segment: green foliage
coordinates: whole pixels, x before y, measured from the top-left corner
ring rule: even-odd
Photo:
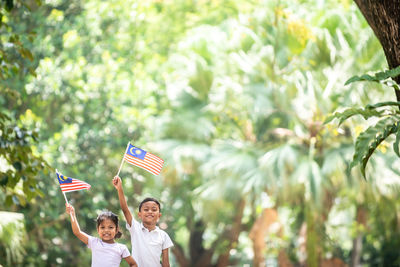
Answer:
[[[1,192],[0,197],[5,207],[9,207],[13,205],[20,205],[24,206],[31,200],[37,196],[43,196],[42,191],[38,187],[38,174],[47,167],[46,163],[35,151],[34,145],[39,142],[37,129],[29,130],[24,125],[18,117],[20,115],[8,110],[16,107],[11,103],[19,103],[21,100],[21,94],[13,87],[8,87],[8,83],[11,78],[15,76],[24,75],[28,72],[34,73],[33,69],[26,64],[26,61],[33,61],[33,57],[31,51],[27,49],[23,40],[29,39],[31,33],[21,33],[14,26],[14,20],[18,22],[18,15],[24,14],[29,14],[30,7],[23,1],[1,1],[0,16],[2,20],[7,22],[0,24],[0,70],[1,92],[0,101],[4,104],[0,110],[0,159],[1,163],[0,176],[0,184]],[[39,0],[36,4],[40,4]]]
[[[14,16],[12,12],[19,13],[14,10],[22,10],[28,14],[29,14],[32,8],[36,8],[36,6],[41,4],[41,0],[31,1],[29,2],[17,0],[4,0],[0,2],[0,64],[0,79],[2,80],[7,79],[19,74],[24,74],[28,71],[33,75],[35,69],[26,64],[26,60],[33,61],[33,56],[31,51],[26,46],[22,40],[26,38],[32,40],[34,33],[33,31],[22,34],[14,28]]]
[[[297,226],[283,229],[284,237],[275,237],[277,246],[262,253],[273,258],[288,243],[297,244],[300,227],[306,220],[315,230],[310,235],[309,251],[314,265],[320,255],[314,244],[321,244],[322,252],[329,253],[333,250],[324,232],[325,221],[299,215],[296,210],[300,208],[325,219],[330,210],[328,195],[339,204],[353,194],[365,194],[356,173],[345,172],[352,156],[352,121],[346,119],[359,114],[367,119],[396,113],[388,109],[396,106],[396,102],[384,102],[358,109],[335,113],[329,120],[340,119],[342,129],[322,125],[322,118],[340,106],[352,106],[354,100],[369,104],[377,95],[359,87],[349,89],[342,86],[345,76],[384,66],[378,42],[354,5],[346,6],[344,2],[288,1],[147,1],[125,0],[100,1],[99,0],[47,1],[23,19],[17,12],[12,25],[21,35],[20,42],[34,57],[32,62],[26,53],[25,75],[12,75],[3,83],[8,90],[0,99],[10,123],[3,122],[5,129],[17,126],[32,154],[42,155],[48,163],[44,170],[58,169],[66,175],[87,181],[92,187],[90,191],[69,193],[67,197],[75,206],[81,229],[96,236],[94,220],[100,210],[107,208],[122,216],[115,190],[111,184],[128,141],[160,156],[166,160],[162,175],[156,177],[128,164],[124,164],[121,175],[131,211],[136,213],[138,203],[147,195],[161,199],[163,214],[160,224],[171,236],[175,244],[171,258],[172,266],[178,266],[178,257],[192,267],[198,264],[200,258],[209,260],[203,266],[216,264],[228,254],[231,266],[251,265],[249,231],[266,203],[287,210],[286,222],[299,221]],[[71,232],[69,220],[64,211],[64,201],[54,174],[39,169],[33,183],[45,198],[29,198],[24,206],[14,204],[8,208],[24,213],[27,233],[30,237],[25,246],[24,266],[81,266],[90,264],[90,252]],[[240,225],[238,241],[234,239],[233,223],[236,219]],[[347,203],[347,209],[359,201],[370,201],[358,196]],[[386,163],[371,160],[378,170],[386,170]],[[247,201],[243,215],[239,213],[238,200]],[[33,27],[37,37],[31,42],[28,34]],[[129,245],[129,235],[125,231],[121,242]],[[299,255],[293,259],[295,264],[306,264]],[[298,254],[300,249],[295,246],[288,248],[291,254]],[[17,135],[8,134],[10,145]],[[36,75],[29,74],[28,67],[34,67]],[[15,151],[26,151],[18,146]],[[380,239],[377,232],[373,240]],[[6,191],[13,196],[15,191]]]
[[[368,119],[372,117],[378,117],[384,112],[382,111],[376,110],[376,109],[370,106],[366,106],[366,108],[348,108],[341,112],[336,112],[332,115],[328,116],[324,122],[326,124],[330,122],[335,119],[339,119],[339,125],[340,125],[345,121],[351,117],[356,116],[354,115],[359,115],[363,116],[364,119]]]
[[[15,126],[9,125],[10,118],[4,114],[0,116],[0,128],[1,136],[0,151],[2,163],[2,168],[0,171],[1,181],[0,185],[2,190],[5,194],[2,196],[5,206],[17,205],[21,205],[25,206],[27,201],[29,201],[38,195],[43,197],[43,194],[37,185],[37,177],[39,173],[47,167],[44,161],[32,151],[31,144],[38,141],[38,136],[37,132],[33,132],[26,129]]]
[[[396,83],[392,84],[388,83],[387,79],[392,78],[394,78],[400,75],[400,66],[396,67],[396,68],[380,72],[375,73],[373,76],[366,74],[359,76],[354,76],[349,79],[345,82],[345,86],[346,85],[356,82],[363,81],[367,81],[380,83],[384,83],[388,85],[391,85],[395,90],[399,90],[400,89],[398,85]]]
[[[22,264],[25,255],[24,244],[27,240],[26,230],[24,224],[24,218],[23,214],[11,212],[0,212],[0,264],[3,266],[16,266]]]
[[[399,148],[399,113],[397,109],[400,107],[400,102],[388,101],[390,102],[381,102],[374,104],[369,104],[364,108],[348,108],[341,112],[336,112],[326,118],[325,123],[329,123],[335,118],[339,119],[339,125],[351,117],[357,115],[361,115],[366,120],[375,117],[379,119],[378,123],[370,127],[358,136],[355,145],[355,151],[353,160],[350,166],[353,167],[358,164],[360,165],[363,176],[366,177],[365,170],[367,164],[371,156],[381,143],[387,139],[391,135],[393,134],[397,137],[393,145],[394,152],[400,157]],[[361,76],[354,76],[346,81],[345,85],[360,81],[375,82],[382,83],[395,89],[395,90],[399,90],[398,84],[392,79],[400,75],[400,66],[390,70],[375,73],[374,75],[365,74]]]
[[[358,164],[362,165],[361,166],[361,171],[364,177],[366,177],[365,173],[365,169],[368,161],[371,156],[381,143],[385,140],[392,134],[398,134],[399,130],[399,116],[394,117],[384,118],[374,125],[370,127],[359,135],[356,140],[354,157],[352,162],[350,166],[352,167]]]

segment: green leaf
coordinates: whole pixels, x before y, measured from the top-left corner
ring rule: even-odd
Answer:
[[[396,135],[396,139],[394,143],[393,142],[393,146],[394,152],[398,155],[396,156],[400,157],[399,145],[400,139],[400,127],[398,127],[400,125],[398,123],[397,128],[398,126],[397,132]]]
[[[400,102],[389,101],[387,102],[381,102],[371,105],[370,104],[365,107],[367,109],[373,109],[386,106],[395,106],[400,107]]]
[[[378,83],[389,78],[393,78],[399,75],[400,75],[400,66],[397,67],[383,72],[374,73],[376,74],[372,76],[371,75],[365,74],[361,76],[354,76],[349,79],[345,82],[345,85],[347,85],[354,82],[361,81],[367,81],[378,82]]]
[[[349,118],[356,115],[361,115],[365,119],[367,119],[371,117],[380,117],[383,112],[384,111],[379,111],[375,109],[369,108],[348,108],[341,112],[336,112],[332,115],[325,119],[324,124],[326,124],[330,122],[335,118],[339,119],[339,125]]]
[[[365,131],[360,134],[357,138],[355,146],[355,152],[350,166],[351,168],[358,164],[361,164],[361,171],[365,179],[366,176],[365,173],[365,168],[368,161],[371,156],[376,149],[386,138],[392,134],[397,132],[399,127],[398,119],[392,116],[381,120],[375,125],[370,127]]]
[[[6,199],[5,200],[5,205],[9,207],[10,206],[13,204],[12,196],[11,195],[7,195]]]
[[[21,162],[17,162],[19,161],[13,163],[13,167],[18,171],[21,171],[22,170],[22,166]]]

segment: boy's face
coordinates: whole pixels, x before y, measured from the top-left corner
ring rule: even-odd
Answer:
[[[152,201],[148,201],[148,202],[143,203],[138,215],[141,219],[144,225],[145,224],[155,225],[158,221],[161,216],[161,214],[158,206],[156,202]]]

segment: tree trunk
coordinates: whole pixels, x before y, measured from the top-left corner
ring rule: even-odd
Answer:
[[[229,263],[230,251],[237,245],[238,241],[239,235],[242,229],[242,219],[245,206],[246,203],[244,199],[242,198],[238,204],[237,211],[236,215],[235,215],[232,227],[226,234],[227,234],[227,238],[226,238],[229,242],[228,248],[227,248],[226,252],[220,255],[217,261],[216,267],[225,267],[229,265]]]
[[[245,199],[240,199],[233,222],[231,226],[225,230],[222,236],[213,242],[213,243],[209,249],[205,249],[203,245],[203,236],[205,227],[202,221],[198,221],[194,223],[194,227],[191,230],[189,242],[189,257],[185,256],[184,250],[178,243],[171,249],[180,267],[210,267],[214,266],[219,267],[225,267],[230,265],[229,259],[231,250],[237,245],[240,232],[242,231],[242,219],[245,206]],[[213,259],[217,246],[226,241],[228,244],[227,248],[224,253],[220,254],[216,264],[212,264]]]
[[[390,69],[394,68],[400,65],[400,0],[354,0],[365,18],[380,42],[382,46]],[[400,101],[400,91],[395,91],[397,101]],[[394,80],[400,85],[400,76],[397,76]]]
[[[183,248],[178,244],[176,243],[172,249],[172,253],[173,253],[177,262],[180,267],[190,267],[190,263],[188,259],[185,257]]]
[[[276,210],[268,208],[264,209],[261,215],[254,223],[249,234],[249,236],[253,243],[253,249],[254,253],[253,266],[256,267],[265,267],[265,259],[264,255],[265,247],[265,237],[268,231],[270,226],[274,223],[278,221],[278,215]]]
[[[253,243],[253,249],[254,253],[253,266],[256,267],[262,267],[266,266],[266,260],[264,256],[265,246],[265,238],[267,234],[271,231],[270,227],[277,222],[279,225],[279,231],[278,235],[281,236],[282,232],[282,226],[279,222],[278,214],[276,209],[266,208],[268,209],[264,209],[260,217],[256,219],[250,231],[249,236]],[[278,257],[278,262],[280,267],[293,267],[284,250],[280,250]]]
[[[351,257],[351,267],[358,267],[360,264],[360,260],[362,248],[362,241],[363,235],[361,231],[357,230],[357,235],[355,239],[353,241],[353,247]],[[367,218],[367,211],[365,207],[361,206],[357,206],[356,217],[357,227],[361,226],[365,227],[366,226]]]

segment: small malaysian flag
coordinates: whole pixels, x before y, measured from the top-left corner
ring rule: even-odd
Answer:
[[[57,172],[57,176],[62,192],[68,192],[81,190],[86,189],[90,189],[91,185],[90,185],[87,183],[73,178],[67,177]]]
[[[124,156],[124,160],[131,164],[144,169],[149,172],[155,175],[157,175],[160,173],[163,166],[164,160],[146,151],[136,147],[129,143],[129,145]]]

